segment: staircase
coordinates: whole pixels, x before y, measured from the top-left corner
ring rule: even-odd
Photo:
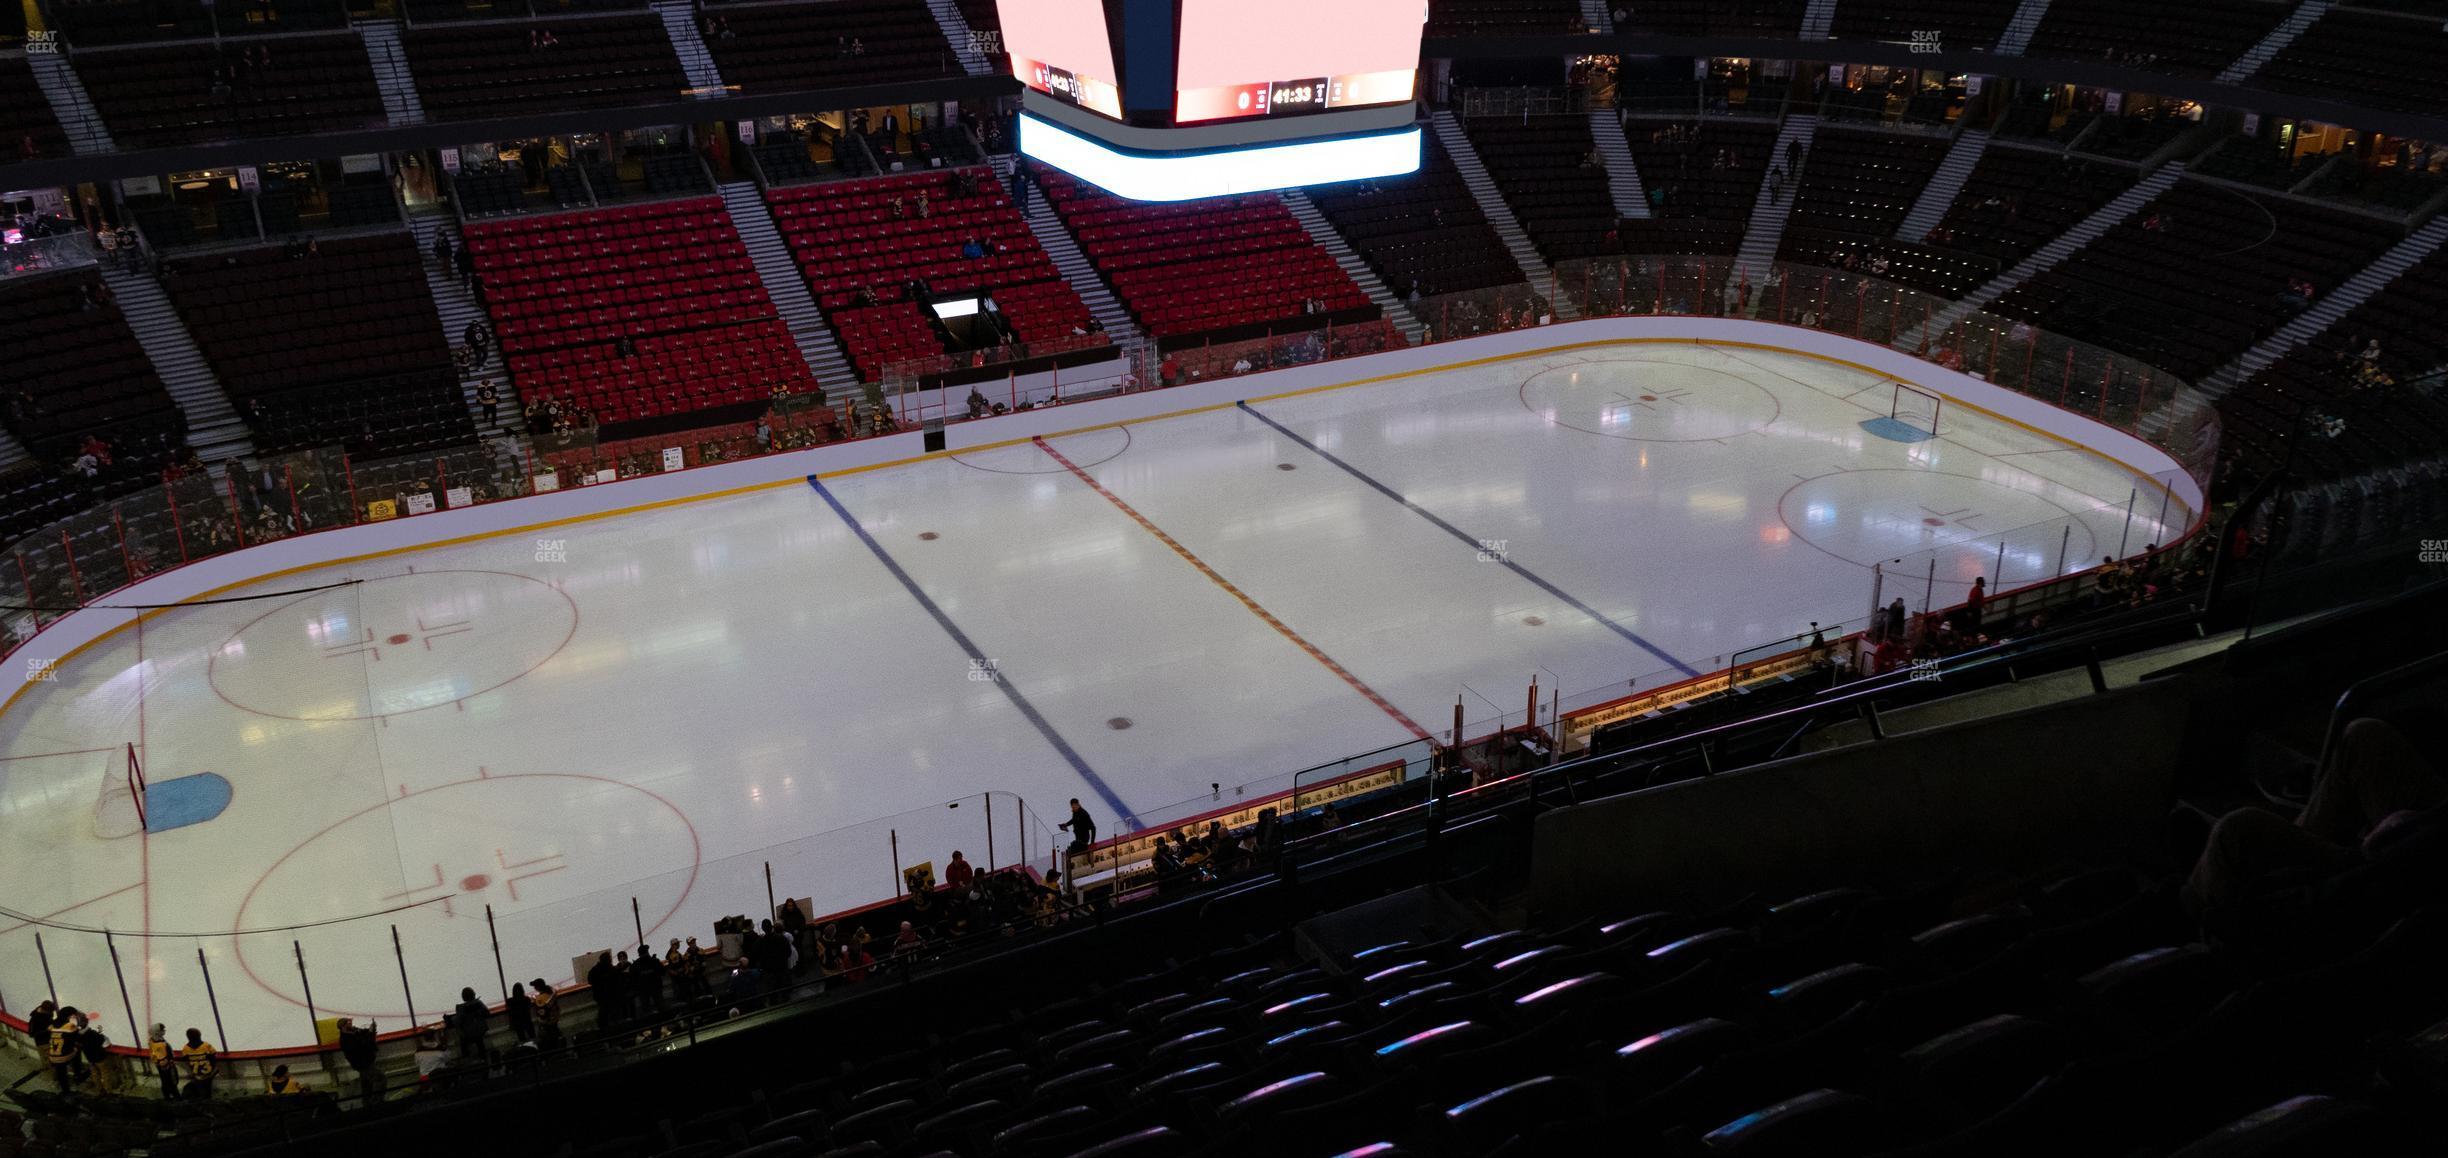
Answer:
[[[31,462],[31,456],[24,446],[13,434],[0,429],[0,475]]]
[[[994,68],[986,53],[982,51],[975,34],[955,0],[928,0],[928,5],[953,52],[969,76],[985,76],[994,72]]]
[[[1386,319],[1395,324],[1412,344],[1418,344],[1425,328],[1402,301],[1396,297],[1379,276],[1350,246],[1303,190],[1293,188],[1279,194],[1285,206],[1302,225],[1314,242],[1334,258],[1338,265],[1381,309]]]
[[[1024,219],[1059,272],[1088,307],[1116,348],[1137,347],[1144,339],[1139,327],[1077,244],[1040,188],[1033,191]],[[992,157],[991,164],[1008,189],[1016,161],[1010,154]]]
[[[426,116],[399,40],[400,24],[397,20],[370,19],[355,22],[355,27],[364,42],[390,126],[397,127],[425,123]]]
[[[189,424],[188,442],[206,462],[253,454],[250,434],[159,282],[148,273],[132,272],[105,266],[101,273],[139,344]]]
[[[1804,40],[1825,40],[1830,38],[1830,32],[1837,5],[1837,0],[1808,0],[1803,17],[1800,38]]]
[[[710,99],[728,95],[724,82],[702,37],[694,3],[666,0],[653,5],[661,19],[689,86],[689,95],[696,99]]]
[[[410,226],[420,254],[426,258],[419,263],[439,315],[445,339],[457,347],[470,320],[483,322],[488,332],[494,332],[494,322],[456,275],[443,272],[430,256],[436,234],[448,235],[456,248],[466,242],[455,221],[446,214],[430,214],[413,219]],[[520,429],[521,401],[497,340],[490,344],[485,363],[461,377],[463,399],[480,435],[488,438]],[[497,383],[498,413],[494,423],[485,423],[477,394],[477,385],[486,379]]]
[[[75,153],[82,156],[115,152],[117,147],[80,81],[69,65],[68,58],[55,50],[48,53],[27,55],[26,60]]]
[[[1734,277],[1749,276],[1757,283],[1771,269],[1809,156],[1806,150],[1801,167],[1786,173],[1777,195],[1772,195],[1771,182],[1764,176],[1756,196],[1755,206],[1734,264]],[[1782,166],[1791,144],[1800,141],[1807,151],[1816,129],[1817,117],[1812,115],[1787,116],[1770,151],[1770,168]]]
[[[1606,0],[1579,0],[1580,10],[1585,26],[1594,33],[1610,35],[1616,31],[1610,7]]]
[[[1440,109],[1433,114],[1431,126],[1447,156],[1455,166],[1487,220],[1513,256],[1526,281],[1536,288],[1543,279],[1552,291],[1553,277],[1550,268],[1531,242],[1497,188],[1459,122],[1450,110]],[[1563,321],[1580,317],[1573,303],[1551,292],[1553,316]]]
[[[2434,217],[2336,288],[2227,365],[2212,372],[2197,385],[2216,398],[2229,392],[2295,349],[2326,332],[2361,304],[2448,243],[2448,217]]]
[[[2003,56],[2019,56],[2023,54],[2036,31],[2046,16],[2050,0],[2021,0],[2016,11],[2003,30],[1993,52]]]
[[[761,283],[827,397],[856,383],[855,373],[813,298],[793,254],[779,232],[755,182],[737,181],[718,186],[729,216],[755,266]]]
[[[2170,163],[2151,173],[2079,223],[1935,316],[1922,334],[1897,334],[1897,346],[1917,344],[1925,335],[1944,334],[1954,324],[2019,285],[2046,272],[2135,213],[2140,208],[2172,187],[2184,171],[2182,163]]]
[[[1611,111],[1591,111],[1588,115],[1589,127],[1595,147],[1606,167],[1613,204],[1619,215],[1626,218],[1645,219],[1651,217],[1651,209],[1624,131],[1615,113]]]
[[[2228,84],[2241,84],[2288,47],[2335,5],[2335,0],[2303,0],[2286,19],[2273,29],[2258,43],[2216,76],[2216,82]]]
[[[1959,134],[1930,181],[1924,186],[1911,209],[1898,227],[1895,236],[1900,239],[1917,242],[1929,234],[1943,219],[1987,149],[1991,137],[1986,131],[1968,130]]]

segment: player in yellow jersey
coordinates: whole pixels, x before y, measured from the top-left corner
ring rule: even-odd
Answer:
[[[214,1046],[204,1040],[199,1029],[190,1028],[186,1030],[186,1044],[178,1051],[187,1079],[182,1092],[187,1100],[208,1100],[212,1095],[212,1086],[216,1070]]]
[[[148,1056],[161,1085],[162,1097],[166,1100],[176,1100],[179,1092],[179,1065],[173,1050],[166,1038],[166,1026],[156,1022],[149,1029],[147,1046]]]

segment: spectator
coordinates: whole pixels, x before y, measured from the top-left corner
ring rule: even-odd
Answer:
[[[795,956],[790,968],[795,972],[813,958],[810,943],[812,933],[806,914],[795,899],[785,899],[777,911],[776,925],[790,942]]]
[[[164,1101],[176,1100],[178,1093],[178,1065],[171,1047],[166,1038],[166,1026],[156,1022],[148,1030],[147,1052],[149,1061],[159,1082]],[[341,1026],[344,1052],[347,1045],[348,1019],[342,1019]]]
[[[863,983],[867,978],[869,969],[876,963],[862,939],[847,944],[842,951],[841,978],[848,983]]]
[[[663,1004],[664,972],[658,959],[647,945],[641,944],[627,974],[627,987],[633,1007],[633,1017],[640,1021],[650,1020],[659,1015]]]
[[[185,1044],[179,1051],[187,1080],[182,1092],[185,1100],[208,1101],[212,1095],[212,1086],[216,1071],[214,1046],[204,1040],[200,1030],[192,1027],[185,1030]]]
[[[83,1078],[81,1040],[85,1025],[83,1015],[75,1006],[67,1006],[59,1009],[46,1037],[41,1042],[45,1064],[62,1094],[71,1094]]]
[[[1069,800],[1071,812],[1069,820],[1061,823],[1057,828],[1071,832],[1072,840],[1068,848],[1069,853],[1075,856],[1087,850],[1094,841],[1097,825],[1076,797]]]
[[[107,1036],[89,1021],[84,1024],[78,1040],[82,1071],[93,1083],[97,1092],[107,1096],[119,1093],[115,1068],[108,1065],[109,1057],[109,1042]]]
[[[1185,870],[1180,834],[1177,829],[1174,833],[1157,836],[1151,851],[1151,869],[1155,878],[1158,896],[1165,896],[1174,893],[1183,881]]]
[[[775,929],[771,920],[762,922],[761,935],[758,939],[758,953],[756,963],[768,990],[777,990],[786,988],[797,961],[797,951],[792,938]]]
[[[1985,578],[1976,576],[1958,618],[1959,629],[1968,634],[1977,634],[1981,628],[1984,610],[1988,595]]]
[[[442,273],[447,276],[457,271],[455,260],[454,245],[448,235],[437,231],[431,250]]]
[[[54,1001],[46,999],[33,1008],[27,1015],[27,1030],[29,1041],[38,1048],[48,1040],[47,1034],[58,1019],[58,1011]]]
[[[1283,832],[1274,808],[1268,807],[1260,810],[1253,828],[1252,845],[1260,864],[1272,867],[1282,850]]]
[[[266,1080],[266,1094],[280,1096],[302,1094],[306,1092],[306,1087],[292,1076],[286,1064],[277,1065]]]
[[[499,396],[495,382],[488,377],[479,383],[475,396],[481,408],[483,422],[488,425],[495,425],[498,408]]]
[[[440,1036],[434,1030],[420,1030],[414,1054],[414,1059],[420,1086],[431,1087],[436,1074],[442,1072],[448,1064],[448,1059],[442,1047]]]
[[[486,1006],[475,995],[472,987],[463,987],[461,1001],[455,1009],[454,1015],[461,1062],[481,1064],[487,1060],[485,1036],[489,1014]]]
[[[362,1099],[368,1104],[379,1101],[384,1093],[384,1079],[378,1063],[377,1033],[373,1022],[359,1028],[351,1018],[340,1018],[338,1024],[338,1043],[341,1054],[357,1075]]]
[[[2240,808],[2218,819],[2181,894],[2189,909],[2213,923],[2275,882],[2298,883],[2329,878],[2366,864],[2378,870],[2373,884],[2383,886],[2390,875],[2435,879],[2443,859],[2448,779],[2400,729],[2380,719],[2364,718],[2349,723],[2327,765],[2317,771],[2304,807],[2294,819],[2257,807]]]
[[[956,892],[966,893],[970,888],[974,879],[974,868],[965,858],[961,850],[953,850],[945,872],[945,883]]]
[[[602,952],[587,973],[586,980],[593,994],[599,1023],[606,1027],[616,1026],[627,1021],[627,1004],[624,994],[624,975],[614,964],[610,952]]]
[[[2121,602],[2127,590],[2129,576],[2113,557],[2104,556],[2101,565],[2096,572],[2097,603],[2103,607]]]
[[[896,960],[906,961],[914,957],[923,947],[924,939],[917,931],[913,922],[905,920],[900,923],[898,932],[892,943],[892,953]]]
[[[463,288],[473,290],[476,285],[476,265],[471,248],[461,247],[456,251],[455,263]]]
[[[504,1007],[504,1013],[515,1043],[523,1045],[534,1043],[536,1034],[535,1027],[534,1005],[522,983],[512,983]]]
[[[557,1050],[562,1043],[559,1021],[560,1014],[557,995],[551,986],[540,977],[530,982],[538,1044],[544,1050]]]
[[[688,939],[684,949],[676,938],[667,951],[664,962],[667,974],[671,977],[676,997],[685,1005],[708,992],[703,971],[703,955],[694,937]]]

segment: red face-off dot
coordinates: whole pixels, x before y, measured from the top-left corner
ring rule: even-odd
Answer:
[[[397,633],[388,637],[387,642],[393,646],[403,645],[411,641],[411,635],[404,633]]]
[[[467,876],[460,882],[462,891],[467,892],[477,892],[486,889],[490,882],[489,878],[486,874],[478,873]]]
[[[1937,527],[1946,525],[1944,519],[1936,517],[1926,517],[1923,521],[1927,526]]]

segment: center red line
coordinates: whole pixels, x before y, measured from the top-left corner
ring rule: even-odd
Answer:
[[[1036,446],[1240,603],[1244,607],[1418,738],[1432,741],[1432,735],[1359,678],[1283,622],[1156,525],[1040,437],[1031,439]]]

